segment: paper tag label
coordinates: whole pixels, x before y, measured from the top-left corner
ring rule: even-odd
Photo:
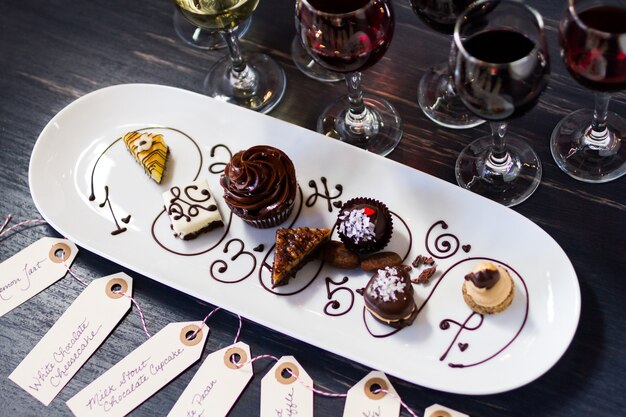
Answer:
[[[398,417],[400,413],[401,402],[397,393],[389,381],[385,374],[379,371],[372,371],[348,391],[343,417]]]
[[[132,279],[125,274],[120,273],[92,281],[40,341],[12,373],[9,378],[22,388],[44,404],[48,405],[108,336],[132,305],[130,299],[112,291],[121,291],[127,295],[132,295]]]
[[[261,382],[261,404],[260,417],[313,417],[313,381],[293,356],[283,356],[263,378]]]
[[[424,417],[469,417],[469,415],[461,413],[447,407],[442,406],[438,404],[435,404],[425,409],[424,413]]]
[[[0,317],[34,296],[60,279],[68,272],[63,260],[69,268],[78,253],[78,249],[73,243],[63,239],[44,237],[19,252],[0,264]]]
[[[240,342],[209,354],[168,415],[168,417],[225,417],[239,397],[253,376],[253,364],[249,362],[251,357],[249,346],[241,342]],[[239,368],[233,364],[232,360],[243,365]]]
[[[69,400],[67,404],[75,416],[124,416],[155,393],[200,358],[209,332],[209,328],[204,325],[193,340],[187,340],[203,322],[170,323],[169,324]]]

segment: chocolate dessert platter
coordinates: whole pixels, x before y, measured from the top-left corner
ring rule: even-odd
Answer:
[[[56,115],[38,139],[31,159],[30,182],[33,198],[42,215],[57,230],[82,247],[148,277],[261,324],[389,374],[432,389],[465,394],[489,394],[511,390],[535,380],[557,362],[573,338],[580,312],[580,290],[572,265],[562,249],[538,226],[511,210],[424,173],[282,121],[183,90],[153,85],[122,85],[89,93]],[[110,109],[105,116],[96,110],[104,105]],[[62,146],[64,153],[50,151]],[[55,183],[44,180],[52,174]]]

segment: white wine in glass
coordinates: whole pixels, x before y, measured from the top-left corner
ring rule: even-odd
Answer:
[[[286,84],[286,78],[283,70],[276,62],[267,55],[255,54],[243,55],[235,31],[238,25],[250,17],[258,5],[259,0],[175,0],[176,5],[186,19],[200,28],[220,32],[226,41],[230,54],[216,63],[211,69],[204,82],[204,90],[206,94],[215,98],[250,109],[265,113],[273,109],[283,96]]]

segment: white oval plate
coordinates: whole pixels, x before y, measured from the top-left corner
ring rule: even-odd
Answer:
[[[78,245],[160,282],[306,342],[425,387],[462,394],[490,394],[510,390],[535,380],[557,362],[572,340],[580,316],[580,290],[575,272],[566,254],[551,237],[532,222],[513,211],[429,175],[299,127],[184,90],[154,85],[120,85],[90,93],[67,106],[50,121],[39,137],[32,154],[29,175],[32,197],[40,212],[52,226]],[[269,144],[284,150],[294,162],[302,195],[286,226],[332,227],[341,203],[360,195],[384,201],[394,213],[394,233],[389,249],[399,252],[409,264],[419,254],[434,256],[439,270],[428,285],[415,285],[415,299],[421,311],[413,325],[389,336],[393,329],[372,320],[356,290],[365,286],[369,276],[359,270],[340,271],[314,260],[286,285],[272,292],[266,263],[271,265],[275,229],[256,230],[231,215],[221,196],[218,174],[233,153],[257,144]],[[174,185],[184,185],[197,177],[207,178],[227,226],[186,242],[174,239],[167,218],[163,213],[162,192]],[[505,312],[491,316],[473,315],[460,294],[463,278],[480,259],[491,259],[510,268],[515,282],[515,301]],[[171,151],[165,179],[159,186],[146,176],[118,138],[125,132],[138,129],[163,133]],[[90,201],[92,177],[95,200]],[[107,203],[104,187],[109,190]]]

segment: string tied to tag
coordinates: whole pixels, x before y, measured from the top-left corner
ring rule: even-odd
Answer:
[[[133,297],[129,295],[125,292],[120,289],[117,289],[112,291],[129,299],[133,304],[137,310],[141,320],[143,331],[149,340],[151,336],[147,328],[147,322],[144,314],[139,304]],[[63,264],[67,270],[70,275],[77,281],[81,284],[87,288],[88,284],[76,274],[72,270],[66,263],[64,260]]]
[[[238,343],[242,328],[242,319],[240,315],[237,315],[238,321],[238,327],[234,340],[233,344]],[[206,315],[204,319],[202,321],[203,326],[207,325],[207,320],[215,313],[220,310],[221,310],[221,307],[216,307]],[[189,336],[189,339],[192,340],[195,338],[198,333],[202,328],[203,327],[199,327],[194,333]]]
[[[12,214],[8,214],[5,219],[5,220],[0,228],[0,237],[1,237],[15,229],[30,224],[34,225],[43,224],[47,224],[46,220],[38,219],[34,219],[23,221],[12,226],[6,229],[12,218]]]

